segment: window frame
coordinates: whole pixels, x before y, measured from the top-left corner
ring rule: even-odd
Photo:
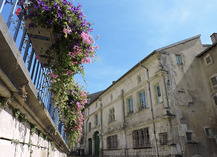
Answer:
[[[138,75],[137,78],[137,84],[140,84],[142,79],[141,80],[141,75]]]
[[[217,87],[217,73],[214,74],[210,76],[210,80],[212,88]],[[215,82],[216,80],[215,84],[213,84],[213,80],[211,79],[215,78]]]
[[[161,103],[163,101],[162,98],[162,94],[159,82],[158,84],[155,85],[155,91],[156,95],[157,103]],[[159,90],[158,92],[158,88],[159,86]],[[160,93],[160,97],[159,95]]]
[[[211,55],[209,54],[204,57],[204,61],[206,65],[207,66],[211,65],[213,63],[213,59]],[[210,62],[208,64],[207,62],[207,58],[210,58]]]
[[[147,108],[146,94],[145,90],[142,91],[141,90],[138,94],[139,100],[139,110],[141,110],[145,108]],[[141,99],[141,95],[142,93],[142,97]],[[140,102],[144,101],[143,102],[143,103]]]
[[[175,54],[176,62],[177,65],[183,65],[183,61],[182,56],[181,54]]]
[[[133,146],[134,149],[143,148],[149,148],[151,147],[150,136],[149,132],[149,128],[143,128],[141,129],[135,130],[132,132]]]
[[[208,137],[212,137],[212,131],[210,127],[206,127],[205,129],[204,127],[205,135]]]
[[[88,130],[90,133],[92,129],[91,126],[91,122],[89,122]]]
[[[98,114],[95,114],[95,126],[98,126]]]
[[[118,149],[118,140],[117,135],[110,135],[112,136],[108,136],[106,139],[107,143],[107,149],[109,150],[113,150]]]
[[[133,97],[132,96],[127,99],[128,111],[128,115],[132,114],[133,112],[134,114],[133,103]],[[131,100],[132,100],[132,101],[131,102]]]
[[[111,123],[111,122],[115,121],[115,111],[114,107],[110,109],[109,110],[109,123]]]
[[[167,132],[161,132],[163,133],[159,133],[159,141],[160,145],[167,145],[168,141],[168,136]]]
[[[191,132],[186,132],[186,138],[188,143],[193,143],[193,133]]]
[[[216,93],[213,98],[214,100],[215,105],[217,106],[217,93]]]

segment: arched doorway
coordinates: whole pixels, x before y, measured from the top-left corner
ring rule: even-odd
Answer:
[[[100,141],[99,136],[99,132],[97,132],[99,131],[95,132],[94,137],[94,139],[95,143],[94,141],[95,149],[95,156],[99,156],[99,151]]]
[[[92,156],[92,139],[90,137],[88,140],[89,152],[88,150],[90,156],[91,154]]]

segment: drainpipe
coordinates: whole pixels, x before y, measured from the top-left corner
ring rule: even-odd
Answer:
[[[100,99],[100,104],[101,110],[100,108],[101,112],[101,116],[100,119],[101,117],[101,122],[100,126],[102,126],[100,128],[101,132],[100,130],[101,134],[100,133],[101,137],[100,135],[101,140],[100,142],[101,144],[101,146],[100,157],[103,157],[103,131],[102,133],[103,129],[103,122],[102,109],[102,104]]]
[[[152,101],[151,91],[149,79],[149,71],[147,67],[143,66],[141,62],[140,61],[140,66],[146,69],[147,75],[147,77],[148,81],[147,79],[148,85],[149,94],[150,102],[152,116],[153,126],[154,132],[155,144],[155,148],[157,156],[158,157],[159,157],[158,147],[157,144],[156,129],[155,123],[154,120],[153,106]]]
[[[128,156],[127,146],[127,142],[126,129],[126,125],[125,112],[124,97],[124,91],[122,88],[121,93],[122,102],[122,106],[123,114],[122,112],[123,116],[123,123],[124,137],[125,142],[124,149],[124,156]]]
[[[164,77],[163,75],[163,82],[164,80],[163,84],[164,82],[164,87],[166,95],[167,107],[167,109],[171,108],[169,107],[168,96],[166,85],[165,75]]]

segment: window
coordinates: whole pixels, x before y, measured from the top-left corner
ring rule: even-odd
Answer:
[[[95,126],[98,126],[98,114],[96,114],[95,117]]]
[[[212,86],[216,86],[217,84],[217,74],[216,74],[210,78],[211,80],[211,82]]]
[[[214,97],[214,101],[217,106],[217,92],[216,95]]]
[[[133,98],[131,98],[133,97],[129,98],[127,102],[128,102],[128,114],[134,113],[133,112]]]
[[[133,140],[133,148],[139,148],[150,147],[150,139],[149,132],[148,128],[142,128],[144,129],[134,130],[132,134]]]
[[[167,133],[165,132],[163,133],[159,133],[159,139],[160,145],[167,145],[168,141]]]
[[[141,76],[139,75],[138,74],[137,79],[138,84],[141,83]]]
[[[111,150],[116,149],[118,148],[118,144],[117,135],[112,135],[114,136],[108,136],[107,139],[107,149]]]
[[[206,65],[207,66],[212,64],[213,62],[212,57],[209,55],[204,58]]]
[[[111,93],[110,98],[112,102],[113,99],[113,95]]]
[[[114,108],[113,108],[109,110],[109,122],[111,122],[115,120],[115,112]]]
[[[176,55],[176,63],[179,65],[183,64],[182,63],[182,58],[180,54],[176,54],[175,57]]]
[[[144,90],[143,92],[139,93],[139,110],[143,110],[141,109],[148,107],[146,105],[146,101],[145,92]]]
[[[98,103],[96,101],[96,107],[95,105],[96,109],[98,107]]]
[[[91,132],[91,122],[89,122],[89,132]]]
[[[186,134],[187,142],[193,143],[191,142],[193,142],[192,139],[192,133],[190,132],[186,132]]]
[[[155,88],[156,92],[157,102],[158,103],[162,102],[162,97],[160,89],[160,85],[159,84],[155,86],[157,87]]]
[[[211,128],[205,128],[205,132],[206,136],[210,137],[211,136],[212,136]]]

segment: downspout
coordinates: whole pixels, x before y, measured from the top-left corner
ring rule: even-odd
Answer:
[[[140,61],[140,66],[146,69],[147,75],[147,77],[148,81],[147,79],[148,85],[149,94],[150,102],[152,116],[153,126],[154,132],[155,144],[155,148],[157,156],[158,157],[159,157],[158,147],[157,144],[156,129],[155,123],[154,120],[154,116],[153,107],[152,100],[151,91],[149,79],[149,71],[147,67],[143,66],[141,62]]]
[[[167,105],[167,109],[171,108],[169,107],[168,96],[166,85],[165,75],[164,77],[163,75],[164,87],[166,95]]]
[[[89,115],[88,116],[86,123],[86,138],[87,138],[88,127]],[[85,140],[85,148],[88,144],[88,139]],[[90,150],[88,149],[89,147],[88,145],[87,152],[90,153],[88,151]]]
[[[100,157],[103,157],[103,131],[102,133],[103,129],[103,122],[102,109],[102,103],[100,103],[101,110],[100,108],[101,113],[101,117],[99,118],[101,118],[101,122],[100,127],[101,125],[100,129],[101,135],[100,133],[101,137],[100,136],[101,140],[101,142],[100,140],[101,146]]]
[[[122,104],[123,113],[122,111],[123,117],[123,123],[124,137],[125,142],[124,149],[124,156],[128,156],[127,147],[127,142],[126,129],[126,125],[125,112],[124,97],[124,91],[122,88],[121,92]]]

